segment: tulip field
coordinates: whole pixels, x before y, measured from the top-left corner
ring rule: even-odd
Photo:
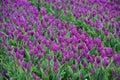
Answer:
[[[120,80],[120,0],[0,0],[0,80]]]

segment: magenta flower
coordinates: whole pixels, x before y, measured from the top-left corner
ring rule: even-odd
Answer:
[[[36,80],[37,77],[35,73],[32,73],[32,75],[34,79],[35,80]]]
[[[52,55],[48,54],[48,57],[47,57],[49,61],[51,60],[51,56]]]
[[[90,71],[92,75],[95,73],[93,68],[92,70],[91,68],[91,71]]]
[[[86,37],[83,33],[81,36],[82,41],[85,41]]]
[[[100,57],[98,56],[96,56],[96,61],[99,65],[100,61]]]
[[[35,31],[33,30],[29,31],[26,33],[29,35],[34,35],[35,33]]]
[[[69,61],[70,58],[68,54],[65,56],[66,61]]]
[[[28,41],[28,38],[27,34],[24,34],[23,37],[24,41]]]
[[[65,59],[63,57],[61,63],[64,64],[65,63]]]
[[[113,51],[112,52],[112,48],[108,47],[107,49],[106,47],[106,54],[111,55]]]
[[[77,59],[78,56],[75,52],[73,55],[74,59]]]
[[[38,59],[41,59],[42,56],[39,52],[37,55]]]
[[[81,74],[83,73],[80,73],[80,77],[81,79],[83,75]]]
[[[22,67],[24,67],[24,69],[27,65],[27,64],[24,60],[22,63]]]
[[[1,73],[3,77],[6,73],[5,70],[2,70]]]
[[[12,49],[10,45],[7,45],[8,52],[9,51],[13,50]]]
[[[46,14],[46,9],[45,8],[41,8],[40,10],[40,14],[44,14],[42,15]]]
[[[92,57],[91,56],[89,60],[92,64],[94,62],[94,58]]]
[[[106,54],[105,50],[103,50],[102,49],[101,54],[103,58],[107,55]]]
[[[31,49],[29,52],[30,56],[34,55],[33,54],[33,51]]]
[[[113,68],[111,72],[113,76],[114,74],[115,76],[115,70]]]
[[[108,66],[109,63],[108,58],[109,57],[104,57],[103,60],[103,64],[104,66]]]
[[[48,21],[49,17],[46,13],[44,16],[45,21]]]
[[[98,64],[97,62],[94,62],[94,66],[95,68],[99,65]]]
[[[54,64],[54,65],[57,69],[59,65],[58,61],[55,61]]]
[[[85,60],[83,63],[84,68],[85,66],[86,68],[87,63]]]
[[[18,65],[19,67],[21,65],[21,61],[19,59],[17,63]]]
[[[44,70],[44,74],[48,75],[46,74],[48,74],[46,70]]]
[[[73,63],[71,67],[74,72],[76,69],[76,67]]]
[[[118,32],[118,36],[120,37],[120,29]]]
[[[54,59],[53,59],[55,63],[57,61],[57,57],[58,56],[54,55]]]
[[[15,46],[14,49],[15,53],[16,52],[18,51],[18,47]]]
[[[90,54],[88,53],[86,54],[84,55],[86,55],[86,59],[90,59]]]
[[[57,78],[57,80],[61,80],[61,78]]]
[[[59,45],[54,42],[53,41],[51,49],[54,51],[57,51],[59,49]]]
[[[116,54],[116,52],[113,57],[114,59],[115,64],[116,63],[120,63],[120,54]]]
[[[94,43],[98,45],[99,46],[101,46],[101,40],[98,38],[94,38]]]
[[[80,63],[80,57],[77,58],[77,63]]]
[[[41,52],[43,50],[42,45],[38,45],[37,47]]]
[[[10,51],[8,52],[9,56],[12,56],[14,54]]]
[[[37,80],[40,80],[40,78],[39,76]]]
[[[27,71],[30,70],[31,65],[30,67],[28,63],[26,66],[27,67],[25,67]]]
[[[74,52],[75,54],[76,50],[76,49],[75,45],[72,45],[72,49]]]
[[[38,52],[38,48],[36,46],[34,49],[34,53],[37,54]]]

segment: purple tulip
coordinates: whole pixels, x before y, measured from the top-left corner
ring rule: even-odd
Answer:
[[[113,58],[115,63],[116,62],[118,61],[118,54],[114,54]]]
[[[104,66],[108,66],[109,63],[108,58],[109,57],[104,57],[103,60],[103,64]]]
[[[28,41],[28,38],[27,34],[24,34],[23,37],[24,41]]]
[[[55,63],[57,61],[57,57],[58,56],[54,55],[54,59],[53,59]]]
[[[86,54],[84,55],[86,55],[86,59],[90,60],[88,59],[90,59],[90,54],[88,53]]]
[[[39,76],[37,80],[40,80],[40,78]]]
[[[57,78],[57,80],[61,80],[61,78]]]
[[[70,58],[69,53],[68,55],[67,53],[65,57],[67,62],[68,60],[69,62]]]
[[[38,45],[37,47],[41,52],[43,50],[42,45]]]
[[[81,74],[83,73],[80,73],[80,77],[81,79],[83,75]]]
[[[48,75],[46,74],[48,74],[46,70],[44,70],[44,74]]]
[[[73,55],[74,59],[77,59],[78,56],[77,53],[74,53]]]
[[[21,61],[19,59],[17,63],[18,65],[19,67],[21,65]]]
[[[100,57],[98,56],[96,56],[96,61],[99,65],[100,61]]]
[[[76,69],[76,67],[73,63],[71,67],[74,72]]]
[[[5,76],[6,73],[5,70],[2,70],[1,72],[2,76]]]
[[[104,34],[106,35],[104,36],[108,36],[109,33],[108,30],[105,30]]]
[[[55,63],[54,61],[54,65],[57,69],[59,65],[58,61],[57,60]]]
[[[40,10],[40,14],[44,14],[42,15],[46,14],[46,9],[45,8],[41,8]]]
[[[108,55],[112,55],[112,51],[113,53],[112,48],[108,47],[107,49],[106,47],[106,52]]]
[[[85,60],[83,63],[84,68],[85,67],[87,66],[87,62]]]
[[[89,60],[92,64],[94,62],[94,58],[92,57],[91,56]]]
[[[27,67],[25,67],[27,71],[29,71],[31,66],[30,67],[28,63],[26,66]]]
[[[106,54],[105,50],[103,50],[102,49],[101,54],[103,58],[107,55]]]
[[[14,49],[15,53],[16,52],[18,51],[18,47],[15,46]]]
[[[38,53],[37,55],[38,59],[41,59],[42,56],[41,53]]]
[[[75,52],[76,52],[76,48],[73,44],[72,46],[72,50]]]
[[[61,63],[64,64],[65,63],[65,59],[63,57]]]
[[[98,45],[99,46],[101,46],[101,40],[98,38],[94,38],[94,43]]]
[[[115,76],[115,70],[113,68],[111,72],[113,76],[114,74]]]
[[[24,57],[22,56],[24,55],[20,55],[20,53],[18,58],[22,61]]]
[[[80,57],[77,58],[77,63],[80,63]]]
[[[33,50],[30,50],[29,53],[31,57],[33,54]]]
[[[49,61],[51,60],[51,56],[52,55],[48,54],[48,57],[47,57]]]
[[[28,63],[31,68],[32,65],[32,61],[29,61]]]
[[[12,56],[14,54],[10,51],[8,52],[9,56]]]
[[[12,49],[10,45],[7,45],[8,52],[9,51],[13,50]]]
[[[37,77],[35,73],[32,73],[32,75],[34,79],[35,80],[36,80]]]
[[[42,66],[41,65],[40,62],[37,63],[38,67]]]
[[[94,62],[94,67],[96,68],[98,65],[98,63]]]
[[[53,41],[51,49],[54,51],[57,51],[59,49],[59,45],[54,42]]]
[[[37,54],[38,52],[38,48],[36,46],[34,49],[34,53]]]
[[[93,68],[92,70],[91,68],[91,71],[90,71],[92,75],[95,73]]]
[[[118,36],[120,37],[120,29],[118,32]]]
[[[29,35],[34,35],[35,33],[35,31],[33,30],[29,31],[26,33]]]

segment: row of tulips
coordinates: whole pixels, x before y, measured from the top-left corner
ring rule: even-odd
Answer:
[[[51,13],[53,14],[58,18],[63,21],[72,22],[79,28],[82,28],[82,30],[87,32],[90,36],[94,37],[98,37],[101,38],[102,42],[106,47],[110,47],[115,51],[120,52],[119,49],[120,43],[119,45],[120,37],[120,18],[120,6],[116,4],[115,3],[115,2],[119,4],[120,2],[120,1],[115,0],[111,2],[110,0],[39,0],[33,1],[35,0],[30,0],[32,4],[33,4],[38,7],[39,10],[41,7],[45,7],[49,13]]]

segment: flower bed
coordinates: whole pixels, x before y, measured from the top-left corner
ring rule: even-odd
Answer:
[[[66,1],[68,0],[38,0],[40,1],[34,0],[29,1],[25,0],[3,0],[0,9],[1,13],[0,14],[0,29],[0,72],[1,72],[0,76],[0,80],[113,80],[120,79],[120,26],[120,7],[114,3],[112,3],[109,1],[90,0],[86,1],[82,0],[83,1],[75,0],[77,1],[72,0]]]

